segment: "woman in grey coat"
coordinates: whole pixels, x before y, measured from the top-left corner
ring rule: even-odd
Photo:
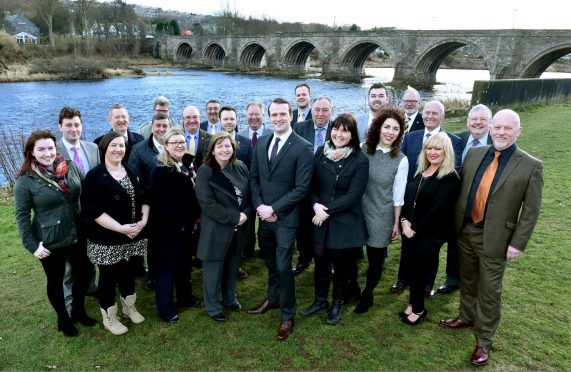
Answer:
[[[400,151],[400,147],[404,133],[405,124],[403,114],[397,108],[389,108],[382,111],[372,123],[363,146],[366,154],[369,159],[369,179],[365,193],[362,200],[369,237],[366,244],[368,263],[366,285],[362,293],[360,301],[354,310],[357,314],[366,312],[373,305],[373,291],[381,278],[385,259],[387,255],[387,246],[399,237],[399,218],[404,199],[408,168],[408,160]]]
[[[222,132],[213,136],[210,142],[206,159],[198,171],[195,190],[201,209],[201,229],[197,255],[203,262],[203,291],[205,308],[209,316],[217,321],[226,321],[227,318],[223,311],[223,307],[235,310],[240,310],[241,306],[236,297],[236,280],[242,251],[247,241],[248,228],[246,223],[251,207],[248,179],[248,169],[242,162],[236,159],[236,153],[237,145],[229,133]]]

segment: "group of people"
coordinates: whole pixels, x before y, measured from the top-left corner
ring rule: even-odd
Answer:
[[[473,107],[468,114],[467,131],[455,135],[441,129],[446,110],[440,101],[427,102],[420,114],[421,95],[410,86],[402,96],[402,109],[391,104],[388,89],[378,82],[368,89],[368,113],[356,117],[344,112],[333,119],[333,103],[327,95],[311,99],[311,89],[306,83],[295,86],[295,111],[286,99],[276,98],[267,106],[271,128],[264,127],[264,104],[255,101],[246,105],[248,128],[238,133],[236,109],[211,99],[206,105],[208,119],[202,123],[197,106],[184,107],[181,126],[170,115],[170,104],[166,97],[156,97],[152,121],[141,126],[140,133],[130,132],[128,110],[120,104],[112,105],[108,114],[111,130],[91,143],[81,140],[81,112],[68,106],[60,111],[58,128],[63,137],[58,141],[49,130],[34,131],[25,143],[25,158],[14,189],[16,220],[24,246],[39,259],[46,273],[48,298],[57,314],[58,329],[68,336],[77,336],[76,322],[92,327],[97,322],[85,312],[84,298],[96,264],[99,272],[98,295],[104,327],[117,336],[128,331],[117,315],[116,292],[118,287],[123,314],[135,324],[146,320],[136,309],[135,277],[146,251],[148,270],[147,288],[155,288],[157,314],[166,322],[178,322],[177,308],[203,306],[192,292],[191,275],[193,260],[200,259],[203,272],[202,294],[206,313],[217,322],[228,321],[228,310],[241,310],[236,290],[241,258],[253,255],[256,239],[269,274],[265,298],[248,313],[255,314],[281,309],[277,340],[285,340],[293,333],[297,308],[294,276],[304,271],[314,259],[314,302],[298,311],[303,317],[327,312],[326,324],[334,325],[340,322],[344,303],[357,299],[354,314],[366,313],[374,303],[373,293],[381,278],[389,244],[403,237],[398,277],[390,292],[399,293],[409,286],[409,301],[399,316],[406,325],[418,325],[428,316],[424,298],[433,298],[440,248],[447,242],[446,282],[438,290],[444,294],[460,288],[460,316],[439,323],[449,329],[473,327],[477,345],[469,360],[476,365],[486,364],[500,318],[502,279],[507,260],[520,256],[527,244],[539,214],[542,186],[542,163],[515,145],[521,130],[519,116],[512,110],[501,110],[494,116],[484,104]],[[358,284],[358,264],[365,251],[368,262],[364,290]],[[295,245],[299,251],[298,263],[292,266]],[[332,301],[328,301],[332,281]]]

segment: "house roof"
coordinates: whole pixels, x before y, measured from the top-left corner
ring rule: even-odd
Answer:
[[[6,29],[10,34],[15,35],[19,33],[23,32],[27,33],[36,37],[40,36],[39,28],[26,17],[20,13],[12,14],[4,16],[4,21]]]

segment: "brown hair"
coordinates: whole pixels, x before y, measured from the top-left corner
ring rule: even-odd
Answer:
[[[37,141],[43,139],[49,139],[53,140],[55,147],[56,141],[56,137],[48,130],[38,130],[31,133],[24,145],[24,161],[17,175],[19,177],[27,173],[30,168],[33,157],[34,159],[33,152],[34,148]]]
[[[219,109],[219,113],[218,115],[220,119],[221,117],[221,115],[223,111],[231,111],[235,113],[237,115],[235,108],[230,106],[224,106]]]
[[[311,94],[311,90],[310,86],[306,83],[301,83],[297,85],[296,86],[294,90],[294,94],[295,94],[297,89],[301,87],[304,87],[308,89],[308,92],[310,96]]]
[[[387,119],[392,118],[398,122],[400,131],[397,137],[393,143],[389,155],[390,157],[395,158],[399,154],[402,141],[404,135],[405,121],[403,113],[398,108],[386,108],[381,110],[378,116],[372,121],[371,126],[365,138],[366,150],[367,154],[371,155],[375,154],[378,143],[379,145],[381,128]]]
[[[270,115],[270,109],[272,104],[287,104],[288,106],[288,111],[291,116],[292,112],[291,106],[288,100],[287,100],[283,98],[279,97],[274,99],[273,99],[269,106],[268,107],[268,115]]]
[[[351,139],[348,145],[350,147],[355,151],[359,151],[360,150],[358,133],[356,121],[352,114],[342,113],[332,122],[331,127],[332,128],[338,129],[342,127],[350,132],[351,136]],[[331,130],[328,135],[326,140],[329,141],[329,146],[334,149],[336,148],[331,139]]]
[[[79,118],[81,122],[81,113],[78,109],[71,107],[67,106],[65,107],[64,107],[60,110],[58,123],[61,125],[63,121],[63,119],[71,119],[76,116],[79,117]]]
[[[236,142],[229,133],[223,131],[217,133],[211,137],[208,148],[207,155],[203,163],[204,164],[211,166],[216,162],[213,152],[214,148],[218,142],[222,142],[226,139],[229,139],[231,143],[233,149],[233,153],[230,162],[235,165],[237,158],[237,148],[238,146]]]
[[[117,132],[113,131],[109,131],[106,135],[104,135],[100,141],[98,146],[100,153],[100,159],[102,159],[102,163],[104,161],[106,152],[111,142],[116,138],[120,137],[124,138],[123,135]]]

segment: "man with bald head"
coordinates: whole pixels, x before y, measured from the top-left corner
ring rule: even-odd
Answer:
[[[196,106],[186,106],[183,112],[183,117],[182,117],[186,141],[187,146],[187,150],[193,157],[194,168],[197,171],[202,164],[206,140],[211,137],[211,134],[200,128],[200,112]]]
[[[522,150],[515,143],[521,132],[519,115],[511,110],[501,110],[493,117],[490,133],[493,145],[472,148],[467,152],[461,171],[462,184],[459,198],[455,207],[455,227],[458,237],[461,282],[460,313],[457,318],[440,321],[441,326],[452,329],[473,327],[476,345],[470,359],[473,365],[485,365],[489,359],[489,353],[501,316],[501,303],[502,281],[507,261],[517,258],[523,253],[532,234],[539,215],[542,196],[543,180],[543,163]]]

